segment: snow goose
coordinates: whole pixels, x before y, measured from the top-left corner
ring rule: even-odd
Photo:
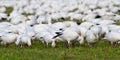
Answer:
[[[31,44],[31,38],[25,33],[21,33],[23,34],[19,34],[16,41],[15,42],[16,45],[20,45],[22,47],[23,44],[28,44],[26,45],[31,46],[32,42]]]
[[[117,43],[120,39],[119,35],[120,37],[120,32],[114,31],[109,31],[111,32],[107,33],[103,39],[104,39],[111,42],[111,45],[114,45],[114,43]]]
[[[55,33],[58,34],[58,38],[59,37],[63,40],[60,41],[67,41],[68,42],[68,46],[71,47],[72,45],[71,46],[72,42],[73,41],[77,39],[78,39],[79,35],[74,29],[69,28],[65,28],[64,30],[63,28],[63,32],[59,32]],[[59,35],[59,34],[60,34],[61,35]]]
[[[11,33],[7,33],[1,36],[0,39],[2,40],[1,43],[2,45],[6,46],[8,44],[15,42],[18,35],[19,34],[15,34],[10,32]]]
[[[88,30],[86,33],[86,40],[88,44],[89,47],[93,47],[92,46],[91,44],[97,42],[98,38],[98,34],[95,34],[95,32],[91,30]]]

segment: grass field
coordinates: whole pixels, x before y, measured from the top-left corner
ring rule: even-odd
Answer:
[[[86,42],[84,46],[83,44],[82,46],[77,43],[76,43],[74,48],[67,48],[63,45],[65,45],[64,43],[60,43],[58,44],[57,42],[57,47],[55,48],[50,47],[50,45],[47,49],[45,46],[45,45],[38,41],[35,41],[32,45],[31,47],[24,46],[21,48],[15,45],[16,44],[11,44],[7,47],[0,46],[0,60],[120,60],[119,57],[120,59],[120,46],[118,46],[114,47],[110,45],[107,41],[98,41],[95,45],[95,46],[91,48],[87,46]],[[9,11],[5,12],[9,14],[10,13],[12,9],[8,8],[8,10]]]
[[[23,48],[21,48],[17,46],[14,44],[12,44],[7,47],[0,46],[0,60],[119,60],[120,56],[120,46],[116,46],[116,47],[111,46],[108,42],[104,41],[99,41],[99,42],[95,44],[95,46],[91,48],[86,45],[88,44],[86,44],[82,46],[77,43],[76,44],[74,48],[66,48],[64,45],[64,43],[60,43],[56,45],[58,46],[55,48],[50,47],[50,45],[47,49],[45,46],[45,45],[38,41],[36,41],[36,43],[35,41],[31,47],[23,46]]]

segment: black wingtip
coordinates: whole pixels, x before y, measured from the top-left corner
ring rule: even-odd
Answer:
[[[57,35],[53,37],[53,39],[62,35],[62,33],[60,33],[56,32]]]
[[[97,24],[95,25],[99,25],[101,24]]]
[[[54,32],[59,35],[60,34],[62,34],[62,32]]]
[[[55,36],[51,39],[53,39],[59,36]]]
[[[62,35],[63,34],[59,34],[59,35],[54,36],[52,39],[56,38]]]
[[[101,18],[101,16],[100,15],[96,15],[95,18]]]

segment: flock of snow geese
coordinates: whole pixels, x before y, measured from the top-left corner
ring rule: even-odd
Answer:
[[[95,43],[100,40],[106,40],[110,42],[110,44],[114,46],[120,43],[120,26],[115,24],[115,23],[120,22],[120,0],[77,0],[0,0],[0,21],[3,21],[1,22],[0,23],[0,41],[1,45],[6,46],[9,44],[14,43],[18,46],[22,46],[21,47],[25,44],[29,46],[31,46],[33,41],[38,40],[47,45],[45,46],[48,46],[48,44],[51,44],[51,47],[55,47],[57,43],[55,42],[67,42],[69,47],[71,47],[74,42],[79,42],[80,44],[80,45],[85,43],[85,40],[90,48],[91,47],[93,46],[93,43]],[[13,10],[9,13],[7,13],[5,12],[10,10],[6,8],[10,8]],[[79,23],[74,21],[82,21],[80,22],[82,23],[78,24]],[[60,22],[61,18],[63,21],[64,22]],[[66,19],[66,18],[69,18],[67,22]]]

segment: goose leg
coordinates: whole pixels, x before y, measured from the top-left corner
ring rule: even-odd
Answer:
[[[68,43],[69,49],[71,46],[71,42],[69,40]]]
[[[88,45],[89,47],[93,47],[89,42]]]
[[[46,42],[46,48],[48,48],[48,42]]]
[[[53,41],[51,45],[53,48],[54,48],[56,44],[55,45],[55,41]]]

